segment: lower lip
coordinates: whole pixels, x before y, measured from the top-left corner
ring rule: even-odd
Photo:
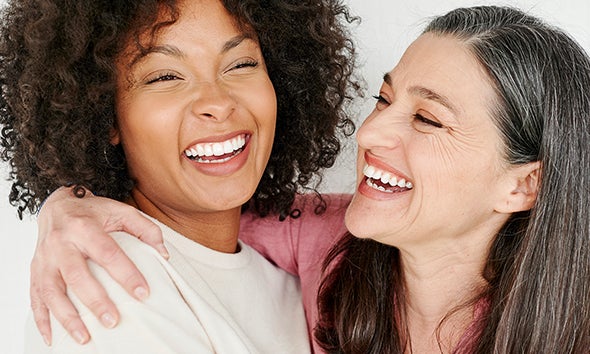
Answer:
[[[368,198],[376,200],[389,200],[396,199],[406,194],[409,190],[400,191],[391,193],[387,192],[383,192],[371,187],[367,183],[367,177],[363,177],[357,189],[358,193]]]
[[[204,163],[193,160],[184,155],[184,158],[189,161],[189,163],[202,173],[206,175],[215,176],[225,176],[234,173],[242,168],[245,164],[248,159],[249,154],[250,150],[250,139],[248,139],[242,151],[227,161],[220,163]]]

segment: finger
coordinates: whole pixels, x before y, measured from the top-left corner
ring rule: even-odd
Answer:
[[[39,272],[40,269],[47,269],[39,264],[43,262],[43,258],[40,256],[35,258],[31,261],[30,270],[30,303],[35,323],[46,344],[50,347],[52,336],[51,325],[49,311],[40,295],[41,279],[43,279],[43,273]],[[57,275],[57,270],[53,273]],[[38,247],[36,251],[38,251]]]
[[[116,230],[122,230],[138,238],[143,242],[155,248],[164,258],[168,259],[169,254],[163,243],[163,237],[160,227],[147,218],[137,210],[137,209],[127,205],[121,205],[121,209],[114,213],[113,212],[113,217],[109,222],[110,224],[105,227],[105,231]]]
[[[50,346],[52,337],[51,328],[49,317],[49,312],[47,308],[42,302],[40,298],[37,294],[37,290],[31,289],[30,295],[30,299],[31,307],[36,326],[41,334],[46,345]]]
[[[90,338],[89,332],[80,318],[78,312],[65,294],[65,286],[58,277],[53,277],[49,283],[50,285],[42,287],[39,293],[42,303],[48,304],[45,307],[51,309],[52,313],[56,319],[70,335],[75,340],[81,344],[87,343]],[[60,282],[62,286],[54,286]],[[44,305],[40,305],[41,309]]]
[[[144,277],[134,264],[121,249],[115,240],[110,237],[105,235],[105,237],[94,237],[92,247],[83,250],[89,258],[93,260],[107,271],[112,278],[118,283],[131,295],[140,300],[144,300],[149,294],[149,287]],[[80,276],[79,280],[84,286],[88,286],[86,274],[75,274],[82,270],[75,268],[79,265],[73,264],[67,271],[72,273],[67,276]],[[99,232],[104,233],[103,231],[94,230],[93,235]],[[70,281],[66,281],[69,285],[74,286]],[[102,302],[103,298],[98,299]]]
[[[77,249],[63,258],[62,264],[60,272],[65,282],[69,288],[78,298],[99,320],[105,327],[110,328],[115,327],[119,319],[119,314],[114,304],[110,299],[101,284],[94,278],[89,269],[86,260]],[[66,313],[63,317],[67,317]]]

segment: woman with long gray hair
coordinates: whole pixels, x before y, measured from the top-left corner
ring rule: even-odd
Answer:
[[[320,324],[315,333],[326,350],[335,353],[426,353],[590,353],[590,194],[587,189],[590,181],[590,60],[582,48],[562,31],[517,10],[500,7],[460,8],[432,20],[419,38],[409,48],[396,68],[386,75],[375,109],[358,132],[360,166],[369,166],[359,173],[359,188],[347,210],[346,225],[352,234],[334,249],[324,265],[330,269],[320,289]],[[412,189],[393,189],[376,180],[381,176],[396,170],[412,182]]]
[[[564,32],[518,10],[504,7],[487,6],[457,9],[432,20],[420,37],[410,45],[397,66],[386,74],[376,98],[375,108],[358,132],[358,188],[346,211],[345,222],[350,233],[341,238],[334,227],[324,227],[325,233],[318,238],[317,224],[329,222],[307,213],[296,221],[297,239],[276,237],[270,246],[257,245],[278,264],[304,265],[322,261],[324,246],[341,239],[326,258],[318,295],[318,317],[313,311],[307,321],[316,321],[315,334],[317,342],[328,353],[589,353],[590,343],[590,195],[585,189],[590,183],[590,59],[581,47]],[[296,268],[305,288],[311,275]],[[267,220],[264,227],[280,227],[278,221]],[[285,252],[295,245],[306,252]]]

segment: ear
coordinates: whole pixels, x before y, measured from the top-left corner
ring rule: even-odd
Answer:
[[[533,207],[536,200],[540,183],[541,169],[541,165],[539,161],[535,161],[527,164],[511,167],[507,174],[507,187],[505,196],[494,210],[501,213],[513,213],[521,211],[529,210]]]
[[[110,131],[110,143],[114,146],[115,146],[121,143],[121,139],[119,130],[117,127],[113,127]]]

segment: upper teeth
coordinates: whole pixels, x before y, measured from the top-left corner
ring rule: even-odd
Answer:
[[[185,154],[189,157],[201,157],[220,156],[226,154],[231,153],[244,147],[246,140],[245,134],[242,134],[233,138],[222,142],[206,143],[200,143],[193,146],[185,150]]]
[[[390,173],[376,168],[375,166],[365,165],[363,169],[363,173],[365,176],[374,180],[380,180],[382,183],[391,185],[392,187],[397,186],[401,188],[405,188],[412,189],[413,185],[410,181],[406,181],[404,178],[398,177]]]

